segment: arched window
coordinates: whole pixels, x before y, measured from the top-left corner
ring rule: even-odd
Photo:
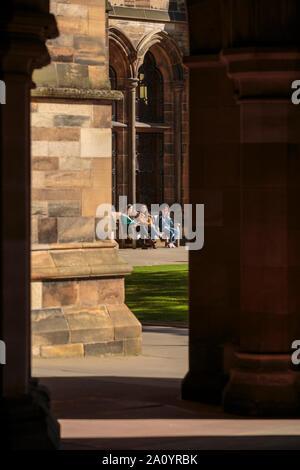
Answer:
[[[138,121],[145,122],[163,122],[163,80],[162,75],[158,68],[157,68],[154,56],[148,51],[145,56],[143,65],[140,67],[138,75],[139,81],[139,85],[137,91],[137,102],[136,117]]]

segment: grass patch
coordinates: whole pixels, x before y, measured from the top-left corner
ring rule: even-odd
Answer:
[[[140,321],[171,322],[187,323],[188,319],[188,264],[177,265],[143,266],[134,267],[132,275],[126,277],[125,285],[126,287],[126,303]]]

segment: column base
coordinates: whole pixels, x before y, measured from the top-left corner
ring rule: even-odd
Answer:
[[[50,410],[50,401],[47,389],[37,385],[37,381],[33,381],[31,389],[28,394],[20,395],[13,397],[5,397],[0,400],[0,417],[2,432],[2,441],[3,447],[7,450],[55,450],[59,448],[60,440],[60,426]]]
[[[222,396],[224,388],[228,379],[228,375],[211,375],[203,373],[202,374],[196,373],[188,372],[183,381],[181,391],[181,396],[183,400],[187,400],[201,402],[208,404],[212,404],[217,405],[221,404],[222,400]]]
[[[236,353],[237,363],[235,368],[231,370],[230,379],[224,391],[223,401],[224,411],[229,413],[246,416],[269,417],[294,417],[300,415],[300,374],[290,368],[290,355],[276,355],[246,354]]]
[[[43,246],[36,246],[32,251],[32,293],[31,297],[32,305],[31,325],[32,335],[32,353],[34,357],[54,358],[62,357],[121,355],[137,355],[141,353],[142,345],[142,328],[140,323],[124,302],[124,277],[132,272],[132,268],[119,256],[118,244],[109,240],[90,244]]]

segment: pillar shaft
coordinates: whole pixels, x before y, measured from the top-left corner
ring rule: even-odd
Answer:
[[[131,176],[130,181],[130,188],[131,203],[134,204],[136,203],[136,88],[138,84],[138,80],[133,78],[128,80],[128,93],[129,97],[128,102],[129,109],[128,110],[128,137],[129,151],[130,173]]]
[[[2,424],[5,448],[18,450],[25,449],[53,449],[59,445],[59,425],[51,414],[49,398],[46,390],[40,391],[37,381],[33,381],[30,376],[30,226],[30,90],[32,84],[31,77],[33,69],[48,64],[50,60],[45,41],[58,35],[54,17],[49,14],[47,2],[32,2],[20,1],[10,2],[10,17],[4,17],[1,29],[2,45],[0,56],[0,78],[6,82],[6,104],[1,104],[0,113],[1,165],[2,169],[1,196],[1,304],[0,314],[2,339],[6,344],[6,364],[1,366],[0,420]]]
[[[30,288],[29,282],[30,276],[30,150],[29,127],[29,109],[30,77],[24,74],[5,73],[3,77],[6,84],[6,105],[1,105],[2,137],[2,150],[3,154],[2,163],[2,293],[2,329],[3,339],[6,344],[6,357],[7,367],[3,367],[3,395],[9,396],[19,393],[27,393],[30,370]],[[14,114],[10,110],[14,108]]]
[[[225,67],[217,60],[206,61],[201,56],[184,60],[190,71],[190,161],[189,166],[190,200],[192,204],[205,204],[204,245],[202,250],[189,252],[189,287],[190,291],[189,306],[190,339],[189,354],[189,371],[184,381],[182,393],[183,398],[215,403],[221,403],[223,389],[227,381],[234,350],[238,344],[239,303],[240,299],[240,266],[239,261],[240,227],[239,223],[240,199],[239,154],[239,110],[234,101],[231,83],[227,76]]]
[[[299,373],[291,365],[291,342],[300,337],[299,296],[300,287],[298,242],[299,238],[299,156],[300,149],[298,136],[300,108],[291,104],[291,83],[300,77],[299,36],[298,32],[299,2],[291,0],[287,9],[285,0],[272,2],[272,22],[270,23],[270,2],[261,0],[228,1],[204,0],[200,2],[187,2],[192,56],[185,60],[190,69],[190,202],[205,204],[205,240],[203,250],[190,253],[190,368],[183,384],[183,398],[223,404],[226,411],[246,415],[258,416],[295,415],[300,413],[299,386]]]
[[[235,55],[225,51],[224,58],[227,63],[229,75],[233,79],[240,109],[240,126],[241,130],[240,147],[241,174],[240,217],[241,249],[240,253],[241,281],[240,346],[236,358],[236,365],[231,369],[230,379],[224,394],[224,405],[226,410],[241,414],[260,415],[292,415],[300,413],[300,403],[298,399],[298,372],[291,369],[291,344],[300,334],[300,319],[296,309],[299,285],[299,279],[296,274],[300,268],[295,249],[296,232],[300,219],[295,203],[300,196],[297,174],[297,155],[299,151],[299,138],[294,129],[299,128],[300,110],[294,108],[290,98],[290,85],[297,73],[298,54],[293,52],[258,51],[250,55],[248,50],[240,50],[238,62]]]

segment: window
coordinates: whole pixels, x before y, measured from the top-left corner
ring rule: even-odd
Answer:
[[[143,65],[140,67],[138,75],[139,81],[139,85],[137,89],[137,96],[136,119],[142,122],[149,122],[153,123],[158,122],[163,122],[163,81],[161,73],[158,69],[153,55],[148,51],[145,56]]]
[[[152,204],[163,203],[164,189],[163,184],[164,180],[163,167],[163,135],[158,133],[150,133],[138,132],[136,136],[136,198],[137,202],[146,204],[149,208]]]
[[[116,207],[117,201],[117,134],[116,132],[112,132],[112,203],[114,207]]]

